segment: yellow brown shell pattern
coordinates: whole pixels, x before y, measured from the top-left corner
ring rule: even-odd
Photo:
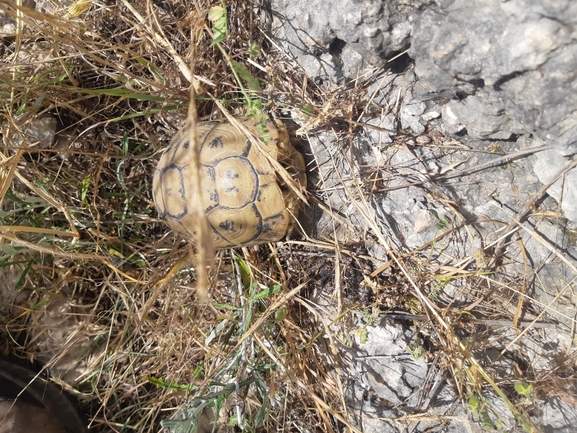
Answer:
[[[202,202],[209,223],[213,232],[213,243],[216,248],[257,245],[261,243],[279,241],[292,227],[298,207],[295,203],[297,198],[280,186],[273,168],[256,144],[251,142],[245,135],[226,120],[201,122],[197,128],[200,151]],[[161,157],[153,178],[153,198],[160,217],[174,230],[189,238],[194,238],[192,215],[189,211],[193,198],[190,192],[194,179],[191,162],[192,150],[188,142],[188,131],[184,129],[177,134]],[[306,182],[304,160],[291,144],[284,126],[268,122],[267,127],[270,138],[262,147],[273,158],[288,161],[290,170],[303,187]],[[255,131],[253,123],[243,122],[251,131]]]

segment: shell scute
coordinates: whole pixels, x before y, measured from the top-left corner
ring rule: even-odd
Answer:
[[[284,126],[268,122],[266,143],[258,146],[227,121],[200,122],[197,126],[197,136],[199,147],[200,172],[194,173],[192,148],[188,141],[190,132],[185,128],[178,133],[161,157],[153,176],[153,196],[159,215],[171,228],[189,238],[194,238],[195,217],[188,211],[200,201],[212,230],[214,247],[219,248],[256,245],[260,243],[278,241],[291,229],[298,206],[294,203],[295,197],[283,189],[275,171],[269,161],[270,157],[294,165],[286,167],[289,173],[303,186],[306,181],[304,160],[291,144]],[[200,180],[201,198],[192,197],[196,180]],[[241,122],[258,137],[258,128],[250,121]]]

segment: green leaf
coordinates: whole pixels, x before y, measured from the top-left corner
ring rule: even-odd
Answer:
[[[13,256],[17,254],[18,253],[18,249],[15,248],[9,244],[5,243],[2,243],[1,247],[0,245],[0,248],[5,254],[9,256]]]
[[[287,314],[287,310],[286,306],[283,306],[275,311],[275,321],[282,321],[286,319]]]
[[[448,226],[448,222],[446,219],[442,218],[441,217],[436,226],[437,231],[438,230],[442,230],[447,228]]]
[[[251,277],[251,273],[250,268],[246,262],[239,256],[235,254],[235,257],[239,266],[241,277],[242,282],[245,289],[247,289],[250,287]]]
[[[304,105],[300,110],[303,115],[305,118],[309,118],[313,117],[315,111],[314,108],[309,105]]]
[[[135,57],[134,59],[141,64],[147,67],[160,81],[164,82],[165,80],[160,70],[157,68],[151,63],[144,59],[139,57]]]
[[[233,69],[240,78],[240,79],[244,81],[250,90],[256,91],[260,91],[261,89],[258,79],[253,76],[248,69],[245,64],[231,60],[231,65]]]
[[[228,35],[227,21],[227,17],[226,8],[222,6],[213,6],[209,11],[208,16],[208,20],[212,22],[213,40],[211,45],[215,45],[223,41]]]
[[[496,427],[495,426],[487,410],[486,409],[480,412],[480,414],[482,423],[482,428],[487,431],[492,430]]]
[[[87,204],[87,198],[91,182],[92,177],[85,177],[81,182],[81,200],[83,204]]]
[[[75,91],[78,93],[112,96],[138,100],[150,101],[165,102],[167,99],[163,96],[158,96],[142,93],[138,93],[133,90],[124,88],[110,88],[108,89],[79,89]]]
[[[475,414],[479,413],[480,407],[480,403],[478,397],[477,397],[473,395],[469,399],[469,408],[472,413]]]
[[[256,57],[260,56],[261,52],[259,47],[256,43],[252,42],[250,42],[247,50],[247,54],[252,58],[256,58]]]
[[[367,343],[369,339],[369,335],[365,327],[359,333],[360,342],[361,344],[365,344]]]
[[[254,300],[258,300],[270,297],[271,295],[276,293],[280,291],[282,286],[278,285],[274,285],[273,287],[268,287],[264,290],[260,292],[253,295],[252,299]]]
[[[149,377],[148,382],[154,385],[159,388],[164,389],[171,389],[177,391],[182,391],[186,392],[194,390],[197,387],[193,384],[186,384],[184,385],[176,383],[168,382],[162,379],[153,377]]]
[[[523,396],[529,399],[532,392],[532,385],[528,384],[524,382],[516,382],[514,386],[515,390],[518,394]]]

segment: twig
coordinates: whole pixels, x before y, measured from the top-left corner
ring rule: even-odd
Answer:
[[[429,320],[425,316],[399,312],[397,313],[386,313],[381,316],[386,319],[401,320],[422,321]],[[496,320],[474,319],[467,319],[462,323],[469,323],[480,324],[488,326],[508,327],[512,327],[513,322],[508,320]],[[556,324],[531,321],[522,321],[517,323],[520,327],[530,327],[549,329],[554,329]]]
[[[468,175],[490,168],[495,167],[526,156],[546,150],[550,149],[549,144],[537,147],[523,150],[510,154],[504,155],[488,162],[477,166],[455,172],[451,174],[445,175],[433,176],[433,180],[444,180],[451,179]]]
[[[509,233],[509,235],[501,239],[494,247],[493,258],[491,265],[494,265],[498,259],[499,255],[508,239],[511,234],[521,228],[520,224],[526,217],[532,206],[545,195],[549,188],[559,180],[564,175],[569,171],[577,166],[577,158],[575,158],[557,173],[547,184],[543,185],[537,193],[528,201],[525,204],[517,214],[511,218],[513,219],[504,230],[505,233]]]

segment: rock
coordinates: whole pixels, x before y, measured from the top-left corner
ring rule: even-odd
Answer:
[[[481,90],[478,94],[469,96],[463,100],[452,100],[443,107],[442,112],[444,121],[442,125],[444,133],[455,135],[466,131],[467,136],[483,139],[509,140],[514,133],[520,134],[525,130],[514,122],[503,108],[503,101],[493,92],[489,94]]]
[[[416,134],[421,134],[425,131],[425,127],[421,121],[421,116],[424,112],[427,106],[423,103],[416,103],[414,104],[407,104],[402,106],[400,110],[400,117],[402,129],[410,129]]]
[[[367,0],[363,1],[341,0],[336,2],[275,0],[272,7],[281,17],[276,29],[285,47],[303,67],[310,78],[338,82],[355,77],[371,66],[383,66],[387,59],[410,46],[409,55],[414,61],[418,83],[405,99],[405,105],[426,103],[426,112],[443,113],[443,117],[434,123],[442,130],[450,134],[473,139],[494,139],[513,140],[520,134],[534,133],[564,155],[577,154],[577,67],[577,43],[573,29],[577,24],[577,4],[571,0],[544,2],[537,0],[515,0],[504,2],[497,0],[459,0],[434,3],[424,1],[416,2]],[[424,113],[415,114],[408,108],[401,107],[402,126],[419,131],[436,116],[414,119]]]
[[[549,421],[543,426],[543,431],[547,433],[574,433],[575,429],[575,423],[577,422],[577,418],[575,415],[575,402],[572,404],[558,397],[554,397],[547,401],[546,401],[540,406],[543,418]]]
[[[13,15],[8,13],[4,10],[0,9],[0,37],[6,37],[15,36],[18,31],[16,21],[13,17]],[[33,0],[25,0],[22,2],[22,6],[34,9],[37,3]],[[12,0],[11,3],[16,4],[16,1]]]
[[[577,24],[577,3],[571,1],[543,2],[535,0],[517,0],[504,3],[496,0],[457,0],[443,3],[439,8],[425,8],[422,13],[414,14],[414,23],[409,54],[415,61],[415,72],[419,80],[414,92],[418,99],[428,100],[439,96],[453,98],[443,108],[443,129],[451,134],[462,133],[466,128],[466,135],[474,139],[496,138],[507,139],[519,134],[534,132],[564,154],[577,153],[577,68],[577,46],[572,28]],[[429,109],[437,105],[431,102]]]
[[[367,227],[367,223],[358,209],[364,205],[352,198],[349,190],[342,187],[343,180],[348,179],[347,184],[353,186],[352,179],[358,179],[359,167],[357,163],[341,157],[340,149],[332,144],[333,134],[324,132],[314,136],[309,137],[309,144],[315,159],[314,163],[318,168],[308,179],[309,187],[324,192],[318,196],[325,206],[325,211],[315,208],[301,213],[304,225],[313,236],[322,238],[327,237],[331,239],[335,237],[342,242],[358,241]],[[365,153],[366,143],[358,144],[363,147],[362,153]]]
[[[566,218],[574,223],[577,223],[577,169],[573,168],[550,187],[547,193],[557,201],[562,209]],[[547,150],[534,157],[533,168],[541,183],[545,184],[551,181],[556,174],[558,172],[570,162],[569,160],[553,150]]]
[[[377,134],[377,138],[375,141],[381,144],[388,143],[392,143],[392,136],[396,135],[398,124],[396,117],[393,113],[383,113],[379,118],[374,118],[366,119],[366,124],[371,125],[376,127],[373,134]]]
[[[365,433],[408,431],[427,431],[427,427],[417,428],[419,422],[409,423],[406,431],[396,423],[392,423],[388,420],[396,418],[401,414],[426,411],[432,425],[438,424],[437,416],[441,419],[450,413],[452,419],[443,427],[443,431],[456,433],[464,430],[477,433],[481,429],[469,420],[464,408],[459,405],[447,405],[446,402],[455,402],[458,398],[443,377],[435,374],[435,369],[429,367],[426,358],[419,355],[419,345],[412,331],[406,332],[401,325],[382,320],[378,326],[364,326],[366,341],[362,341],[357,335],[351,348],[347,350],[343,349],[339,357],[347,363],[346,369],[341,370],[341,377],[349,377],[348,384],[345,390],[345,399],[358,424]],[[430,386],[424,386],[428,378]]]
[[[504,2],[497,0],[456,0],[438,3],[419,2],[406,6],[402,0],[389,2],[341,0],[336,2],[275,0],[272,7],[286,19],[281,24],[286,49],[292,53],[311,78],[329,79],[338,82],[366,69],[368,65],[382,66],[387,58],[410,45],[409,54],[414,61],[414,73],[393,74],[369,88],[368,98],[385,111],[397,106],[401,128],[417,134],[423,133],[428,125],[466,143],[474,143],[480,140],[505,140],[515,142],[518,137],[531,134],[551,146],[561,155],[577,154],[577,39],[573,30],[577,24],[577,3],[570,0],[546,2],[535,0],[515,0]],[[577,224],[576,210],[569,205],[569,199],[562,204],[566,218]],[[377,87],[390,89],[383,94]],[[552,197],[561,197],[554,190]]]
[[[411,29],[410,13],[426,1],[400,2],[388,2],[377,0],[341,0],[333,3],[322,0],[303,1],[272,0],[272,9],[279,15],[274,25],[275,35],[311,78],[331,81],[335,83],[355,78],[370,68],[376,66],[383,66],[389,57],[408,48]]]
[[[12,36],[16,35],[17,31],[16,22],[12,17],[5,12],[0,10],[0,37]]]
[[[387,246],[400,254],[407,253],[421,265],[445,270],[450,277],[431,282],[429,296],[441,305],[462,306],[476,305],[488,286],[498,298],[497,312],[506,316],[516,310],[519,297],[526,296],[523,314],[542,314],[540,319],[554,331],[525,332],[522,340],[508,322],[507,330],[487,331],[506,340],[474,354],[498,375],[503,370],[503,384],[514,377],[512,367],[526,356],[536,375],[546,374],[552,361],[568,350],[574,320],[575,302],[570,293],[576,277],[577,247],[571,229],[577,222],[577,169],[568,173],[522,217],[521,226],[512,226],[521,211],[577,151],[577,2],[570,0],[448,0],[409,2],[403,0],[311,2],[280,0],[273,2],[284,22],[280,23],[284,46],[312,79],[326,79],[328,88],[373,66],[384,66],[385,60],[407,47],[412,65],[381,70],[381,75],[372,74],[366,98],[371,104],[363,123],[370,125],[347,139],[351,146],[344,151],[334,136],[321,132],[310,142],[322,181],[314,183],[317,193],[339,218],[322,215],[319,234],[343,241],[362,240],[372,257],[388,262]],[[388,328],[370,328],[368,345],[357,340],[347,360],[365,356],[365,362],[354,366],[354,381],[347,393],[347,402],[356,414],[370,414],[360,422],[364,431],[396,431],[398,426],[386,425],[376,419],[397,416],[392,407],[413,386],[419,387],[421,377],[410,383],[402,359],[389,356],[387,365],[373,358],[408,342]],[[564,406],[565,421],[551,413],[555,403],[534,402],[545,409],[531,418],[549,431],[568,431],[575,422],[572,409]],[[515,419],[502,401],[488,390],[487,399],[505,428],[515,428]],[[548,144],[553,149],[491,166],[499,157]],[[439,414],[458,398],[449,387],[441,387],[439,394],[445,396]],[[503,240],[503,256],[494,265],[492,248]],[[469,279],[458,276],[460,271],[475,276],[482,289],[472,289]],[[460,425],[454,431],[477,428]],[[504,349],[504,358],[494,363]],[[403,136],[388,131],[402,130]]]
[[[26,140],[26,147],[36,146],[42,148],[52,148],[55,142],[57,133],[57,120],[54,116],[47,114],[40,116],[25,123],[24,124],[19,131],[12,130],[10,135],[11,139],[11,145],[15,146],[19,146]]]

